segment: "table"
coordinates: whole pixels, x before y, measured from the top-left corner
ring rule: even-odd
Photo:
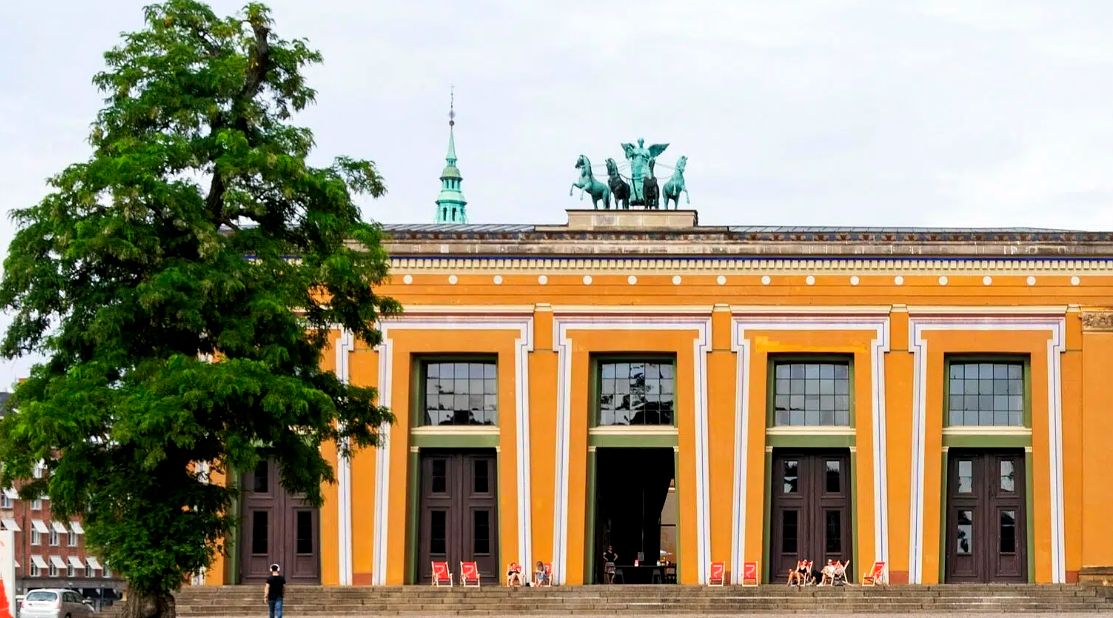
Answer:
[[[616,580],[621,579],[622,583],[640,584],[647,583],[664,583],[666,576],[666,569],[675,568],[674,566],[658,565],[616,565]]]

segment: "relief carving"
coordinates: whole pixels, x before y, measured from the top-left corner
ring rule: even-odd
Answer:
[[[1082,321],[1084,331],[1093,332],[1113,332],[1113,311],[1088,311],[1082,313]]]

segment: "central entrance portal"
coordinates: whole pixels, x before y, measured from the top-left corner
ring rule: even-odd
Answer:
[[[845,561],[851,559],[852,547],[850,528],[850,482],[849,455],[848,451],[786,451],[774,450],[772,481],[770,558],[772,582],[782,578],[801,560],[811,560],[818,569],[829,560]]]
[[[663,581],[675,582],[677,555],[677,524],[678,502],[674,470],[674,451],[670,448],[599,448],[596,452],[596,496],[593,568],[595,583],[605,583],[603,554],[610,545],[617,556],[616,564],[621,571],[620,583],[651,583],[655,574]],[[641,568],[632,568],[637,559]]]

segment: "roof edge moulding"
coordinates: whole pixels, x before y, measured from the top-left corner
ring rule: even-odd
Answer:
[[[698,213],[694,210],[673,210],[595,209],[591,210],[567,209],[568,221],[565,226],[536,226],[536,231],[598,230],[602,229],[623,230],[674,230],[694,228],[698,226]]]

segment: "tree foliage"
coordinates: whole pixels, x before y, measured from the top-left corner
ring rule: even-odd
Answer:
[[[346,450],[373,445],[390,412],[376,405],[374,390],[344,384],[319,364],[333,328],[344,327],[370,346],[379,342],[376,320],[399,311],[396,303],[373,292],[388,272],[378,226],[363,222],[353,194],[382,195],[386,190],[373,162],[342,157],[326,168],[306,163],[314,142],[310,130],[290,123],[293,115],[315,100],[302,73],[322,58],[303,41],[277,38],[266,7],[251,3],[238,15],[223,18],[194,0],[171,0],[145,8],[146,25],[104,55],[108,67],[93,80],[108,97],[91,130],[92,155],[48,180],[51,191],[40,203],[11,213],[19,228],[4,264],[0,304],[15,315],[0,350],[8,358],[35,351],[47,356],[13,392],[14,412],[0,422],[0,456],[5,486],[18,483],[25,499],[48,493],[55,518],[84,517],[88,545],[129,582],[132,593],[149,601],[136,615],[173,615],[172,593],[189,575],[210,564],[237,519],[230,509],[235,489],[207,482],[200,461],[223,473],[248,469],[269,456],[279,461],[283,487],[321,503],[321,484],[334,478],[320,447],[334,442]],[[33,479],[33,467],[42,460],[49,474]]]

